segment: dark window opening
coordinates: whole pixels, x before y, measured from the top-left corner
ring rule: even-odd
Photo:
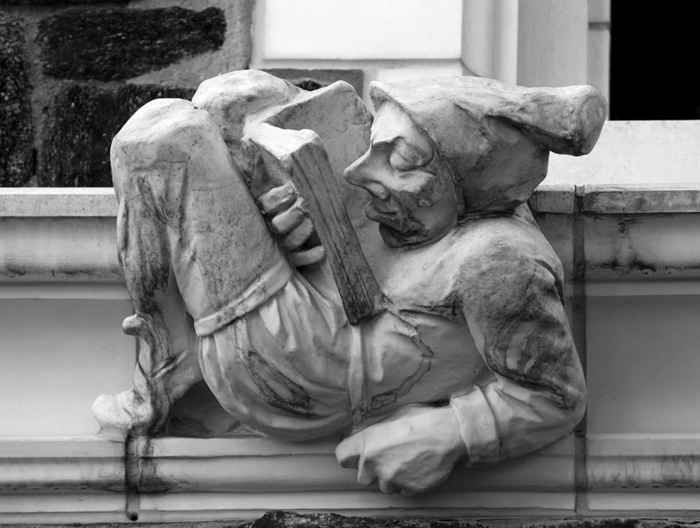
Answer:
[[[610,83],[610,118],[614,120],[677,120],[700,119],[700,80],[698,76],[699,53],[697,3],[676,1],[643,3],[624,0],[611,0],[611,60]]]

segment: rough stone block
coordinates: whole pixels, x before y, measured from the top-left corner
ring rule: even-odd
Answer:
[[[138,10],[120,9],[72,9],[40,20],[38,40],[44,73],[62,79],[111,81],[127,79],[165,67],[185,57],[193,56],[220,48],[225,40],[226,23],[223,10],[215,8],[208,8],[198,12],[178,7],[170,7],[161,9]]]
[[[113,137],[135,111],[147,102],[156,98],[177,98],[190,99],[194,90],[153,85],[131,85],[107,86],[84,83],[73,83],[60,87],[47,107],[47,116],[42,128],[42,151],[39,158],[39,183],[44,186],[73,187],[112,186],[109,158],[109,149]]]
[[[4,4],[17,5],[23,5],[40,6],[60,3],[81,4],[120,3],[125,3],[130,0],[0,0],[0,5]]]
[[[280,68],[263,70],[277,77],[287,80],[305,90],[314,90],[331,84],[337,81],[341,80],[350,83],[361,98],[363,94],[364,71],[357,69],[295,69]]]
[[[331,513],[317,514],[302,514],[284,511],[269,511],[258,519],[242,526],[241,528],[517,528],[680,528],[687,523],[674,519],[605,518],[596,519],[592,518],[566,519],[561,518],[531,519],[506,519],[488,518],[474,519],[394,518],[382,519],[363,517],[347,517]]]
[[[32,177],[33,167],[33,139],[29,93],[28,68],[25,52],[25,39],[24,30],[20,21],[0,13],[0,186],[22,186]]]
[[[224,73],[249,68],[252,50],[252,23],[255,0],[139,0],[128,5],[135,9],[153,9],[177,5],[196,11],[208,8],[217,8],[222,10],[226,21],[225,44],[217,50],[183,59],[167,67],[140,75],[129,80],[139,84],[159,84],[195,88],[205,80]]]

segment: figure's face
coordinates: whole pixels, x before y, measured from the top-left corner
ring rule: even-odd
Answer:
[[[399,247],[420,245],[436,241],[443,236],[458,222],[458,206],[453,182],[445,165],[434,150],[430,139],[414,125],[408,116],[394,104],[384,103],[380,108],[372,127],[371,144],[367,153],[345,170],[345,178],[352,184],[362,187],[370,193],[371,201],[364,210],[369,219],[378,222],[381,236],[390,247]]]

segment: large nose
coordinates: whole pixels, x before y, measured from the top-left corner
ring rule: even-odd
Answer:
[[[371,150],[370,150],[344,170],[344,176],[347,181],[353,185],[358,186],[363,188],[381,200],[386,200],[390,196],[382,181],[385,176],[384,172]]]

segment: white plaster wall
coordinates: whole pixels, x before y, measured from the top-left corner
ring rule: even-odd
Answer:
[[[413,78],[460,75],[464,72],[461,56],[462,1],[457,0],[360,0],[349,2],[342,0],[308,0],[302,1],[258,0],[254,14],[252,68],[347,69],[362,69],[365,75],[365,94],[370,80],[389,82]]]
[[[440,492],[415,499],[385,495],[356,485],[352,471],[336,466],[332,442],[293,444],[266,439],[142,439],[139,467],[143,476],[174,485],[169,493],[139,494],[137,506],[124,489],[124,444],[95,438],[96,426],[89,409],[96,395],[128,389],[134,365],[135,341],[121,333],[121,320],[132,312],[123,287],[108,274],[114,265],[114,231],[102,231],[102,240],[89,236],[104,219],[114,222],[116,207],[109,189],[71,194],[41,189],[0,192],[0,211],[13,219],[0,222],[0,385],[4,397],[0,415],[0,517],[7,522],[121,522],[127,508],[137,509],[141,520],[155,522],[258,517],[264,510],[278,508],[329,511],[354,515],[481,516],[615,515],[632,509],[659,514],[698,507],[696,484],[700,474],[693,464],[700,454],[699,386],[696,381],[700,363],[696,350],[700,335],[700,274],[695,264],[700,260],[700,184],[679,193],[646,188],[621,193],[619,187],[586,188],[583,228],[588,268],[585,285],[586,359],[589,399],[586,436],[568,437],[536,454],[492,467],[458,469]],[[542,226],[570,269],[575,229],[570,215],[576,210],[573,184],[545,189],[536,197],[537,209],[549,218]],[[45,254],[31,276],[13,276],[7,264],[23,254],[21,241],[10,233],[26,221],[23,231],[42,230],[41,214],[74,219],[61,243],[39,245],[34,250]],[[598,270],[594,264],[618,254],[621,247],[634,249],[641,259],[654,262],[658,271]],[[80,262],[90,254],[96,265],[86,267],[94,279],[77,281],[68,276],[71,262]],[[629,214],[645,216],[635,224],[626,224]],[[570,310],[580,313],[580,299],[573,298]],[[32,211],[32,217],[14,218],[23,211]]]
[[[402,60],[424,60],[458,59],[460,55],[461,23],[461,0],[355,0],[351,2],[343,0],[306,0],[302,2],[290,2],[286,0],[266,0],[264,15],[264,32],[262,36],[263,58],[271,60],[277,59],[286,60],[364,60],[379,59]]]
[[[587,299],[587,375],[589,395],[588,412],[588,433],[593,434],[700,434],[700,385],[697,380],[700,372],[700,355],[696,349],[700,339],[700,295],[697,287],[691,288],[686,284],[684,289],[677,290],[675,295],[594,296]]]
[[[608,94],[609,40],[609,4],[606,0],[412,0],[257,0],[254,18],[252,68],[355,68],[364,70],[367,85],[372,79],[389,82],[422,77],[474,74],[530,86],[556,86],[590,83]]]
[[[119,392],[130,386],[135,362],[134,339],[121,333],[121,321],[132,313],[131,302],[126,297],[125,287],[108,288],[104,299],[69,297],[94,297],[102,288],[94,284],[77,295],[68,287],[61,288],[26,286],[12,289],[12,293],[0,286],[0,324],[0,386],[3,397],[0,406],[0,436],[76,436],[97,434],[98,426],[90,410],[93,401],[99,394]]]
[[[662,184],[668,186],[700,182],[700,121],[608,121],[604,127],[597,145],[589,155],[578,157],[551,154],[548,175],[544,183],[585,185],[598,184],[638,184],[649,185]]]
[[[0,396],[0,441],[5,437],[55,437],[93,435],[99,429],[90,409],[95,398],[101,394],[118,392],[130,387],[136,358],[136,341],[121,332],[121,323],[133,310],[117,261],[116,242],[116,201],[112,189],[25,188],[21,189],[0,189]]]

